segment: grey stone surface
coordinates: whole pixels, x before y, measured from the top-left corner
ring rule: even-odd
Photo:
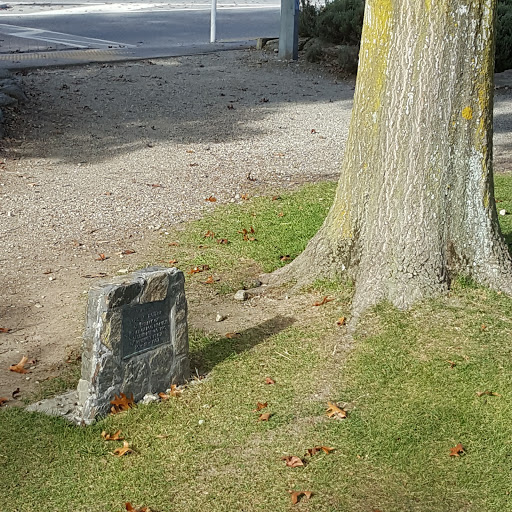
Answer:
[[[118,393],[133,394],[136,402],[149,393],[157,393],[168,388],[170,384],[181,384],[189,374],[187,315],[183,273],[176,269],[148,268],[133,274],[130,280],[125,279],[117,284],[110,283],[93,288],[89,293],[82,359],[82,373],[78,387],[79,405],[82,421],[87,424],[110,410],[110,401]]]
[[[77,424],[86,425],[94,422],[97,417],[106,415],[111,409],[110,401],[122,393],[144,403],[159,400],[157,393],[168,389],[171,384],[182,384],[189,376],[189,353],[187,319],[187,306],[184,288],[184,274],[176,268],[151,267],[108,283],[97,285],[89,291],[82,355],[82,368],[81,377],[76,391],[32,404],[26,409],[64,417]]]
[[[7,95],[17,100],[21,103],[29,100],[28,98],[19,86],[14,84],[7,84],[5,85],[0,85],[0,93]]]
[[[0,92],[0,107],[5,107],[14,105],[18,103],[18,100],[6,94]]]

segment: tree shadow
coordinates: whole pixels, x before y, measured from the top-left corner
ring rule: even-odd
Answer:
[[[17,158],[45,158],[73,163],[94,163],[108,160],[140,150],[151,152],[150,148],[166,143],[170,160],[175,146],[199,143],[212,144],[231,142],[253,141],[280,133],[294,125],[294,113],[287,109],[280,124],[270,127],[262,121],[288,104],[336,103],[336,109],[352,109],[353,86],[351,82],[336,82],[333,77],[322,78],[298,71],[292,65],[289,69],[263,56],[258,60],[255,54],[240,52],[223,53],[125,63],[94,65],[62,70],[45,70],[28,73],[24,81],[31,102],[20,108],[21,117],[9,134],[18,139]]]
[[[240,333],[233,333],[235,336],[231,338],[208,334],[197,331],[190,332],[190,363],[192,375],[196,374],[203,375],[209,372],[218,364],[227,359],[250,349],[263,342],[270,337],[288,328],[296,322],[294,318],[278,315]]]

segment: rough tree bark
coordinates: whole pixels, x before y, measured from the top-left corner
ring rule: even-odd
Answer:
[[[495,0],[367,0],[353,113],[336,198],[325,223],[300,256],[290,265],[277,272],[274,282],[294,279],[301,283],[320,277],[348,276],[357,283],[352,310],[357,315],[380,300],[388,300],[400,308],[406,308],[419,299],[445,293],[456,274],[465,274],[492,288],[512,292],[512,261],[499,229],[494,198],[492,170],[492,131]]]

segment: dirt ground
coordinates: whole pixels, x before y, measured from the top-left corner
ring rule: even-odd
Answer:
[[[274,56],[250,51],[118,64],[101,64],[77,68],[24,71],[24,88],[31,101],[10,113],[8,129],[0,154],[0,210],[2,243],[0,247],[0,327],[10,332],[0,334],[0,397],[9,397],[19,388],[14,405],[38,395],[47,384],[76,364],[80,351],[87,292],[97,280],[160,262],[163,241],[169,229],[199,216],[214,205],[204,200],[213,194],[222,203],[239,201],[241,193],[260,194],[324,179],[336,179],[348,129],[354,80],[342,80],[318,68],[277,62]],[[270,333],[313,314],[310,298],[265,297],[238,304],[231,296],[216,295],[199,286],[187,289],[190,326],[223,333],[258,327]],[[503,87],[497,93],[496,166],[501,171],[512,171],[512,93]],[[32,360],[25,375],[8,371],[24,356]],[[229,316],[223,323],[214,322],[217,312]]]

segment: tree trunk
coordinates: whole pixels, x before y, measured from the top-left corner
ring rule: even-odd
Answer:
[[[419,299],[437,295],[447,290],[454,275],[465,274],[485,285],[511,293],[512,289],[512,260],[499,230],[494,197],[492,171],[492,132],[495,0],[366,0],[359,68],[349,135],[335,201],[324,224],[302,254],[290,265],[277,272],[277,280],[297,279],[301,284],[322,277],[347,276],[356,282],[353,306],[355,315],[381,300],[388,300],[400,308],[406,308]]]

